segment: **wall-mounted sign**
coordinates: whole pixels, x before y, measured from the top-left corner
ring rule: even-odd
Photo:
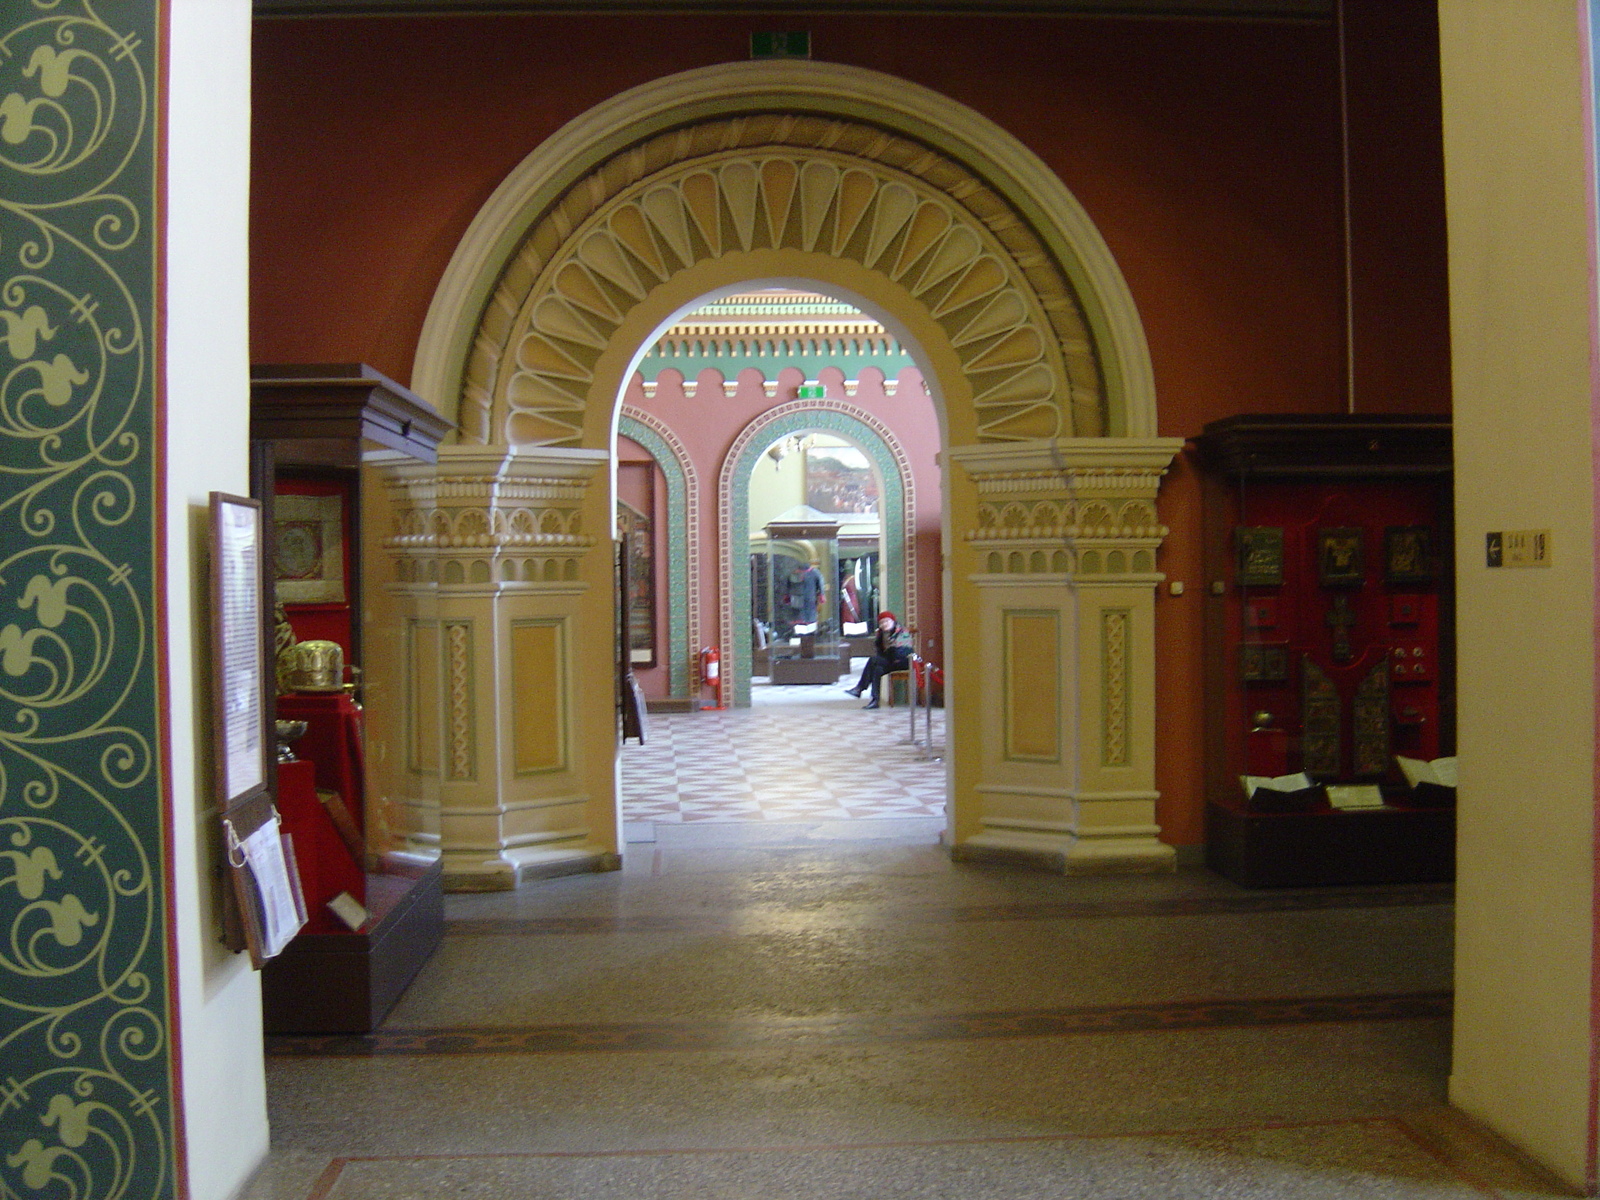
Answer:
[[[1486,533],[1486,566],[1492,568],[1523,568],[1550,567],[1552,560],[1551,530],[1498,531]]]

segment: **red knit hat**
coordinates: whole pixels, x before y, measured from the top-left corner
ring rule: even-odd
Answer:
[[[878,619],[880,621],[886,617],[896,624],[898,624],[898,620],[894,613],[888,610],[882,610],[878,615]]]

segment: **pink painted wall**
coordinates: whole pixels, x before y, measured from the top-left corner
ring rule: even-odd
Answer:
[[[760,372],[748,368],[738,375],[732,396],[725,394],[723,374],[713,369],[704,370],[689,388],[674,369],[661,372],[653,398],[646,396],[641,376],[635,375],[624,393],[623,405],[649,413],[677,432],[700,484],[700,510],[690,517],[701,548],[700,577],[697,583],[703,644],[717,641],[721,603],[720,584],[724,551],[720,528],[720,480],[727,460],[741,433],[771,409],[795,400],[795,389],[806,376],[796,367],[779,370],[775,395],[767,395]],[[919,638],[934,661],[943,662],[940,537],[943,487],[936,458],[941,445],[937,417],[918,370],[906,367],[897,377],[892,397],[879,370],[865,369],[854,396],[846,393],[842,372],[830,366],[818,374],[830,401],[841,401],[873,417],[893,433],[909,460],[918,565],[917,593]],[[648,699],[669,695],[665,661],[656,669],[636,672]],[[666,596],[666,521],[657,519],[658,596]],[[618,438],[623,462],[649,455],[628,439]],[[666,605],[658,605],[658,635],[665,638]],[[735,570],[745,570],[743,544],[737,548]],[[664,514],[664,493],[656,511]]]

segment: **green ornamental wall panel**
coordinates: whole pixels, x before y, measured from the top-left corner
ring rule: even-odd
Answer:
[[[0,5],[0,1194],[10,1197],[165,1197],[175,1195],[175,1115],[155,595],[159,561],[156,418],[159,95],[162,7],[153,0],[12,0]]]

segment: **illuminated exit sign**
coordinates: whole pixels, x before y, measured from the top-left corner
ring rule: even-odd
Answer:
[[[752,32],[750,36],[750,58],[755,59],[778,58],[792,58],[809,59],[811,55],[809,31],[789,31],[785,32]]]
[[[827,396],[825,386],[819,383],[807,383],[798,386],[796,394],[798,399],[823,399]]]

